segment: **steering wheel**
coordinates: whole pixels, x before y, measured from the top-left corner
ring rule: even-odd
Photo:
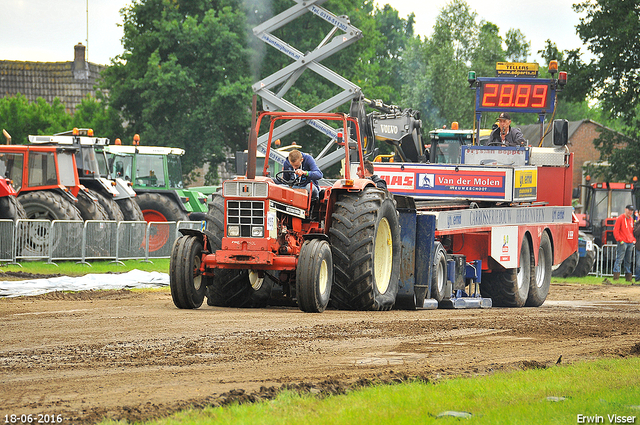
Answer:
[[[486,146],[503,146],[502,142],[493,141],[491,142]]]
[[[301,176],[295,174],[295,170],[284,170],[277,173],[274,178],[278,184],[279,183],[285,184],[291,187],[301,182]],[[290,177],[293,173],[293,178],[291,178],[287,179],[283,177],[287,173]]]

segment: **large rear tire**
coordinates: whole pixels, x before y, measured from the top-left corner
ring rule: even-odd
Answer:
[[[115,200],[122,213],[124,221],[145,221],[144,216],[140,207],[136,201],[132,198],[122,198],[124,199]]]
[[[337,308],[360,310],[389,310],[394,306],[399,283],[401,246],[399,221],[395,202],[391,195],[383,191],[368,187],[361,192],[342,192],[338,194],[333,213],[329,233],[332,250],[335,273],[331,299]]]
[[[182,211],[175,201],[168,196],[164,196],[157,193],[141,193],[136,196],[136,200],[142,212],[146,222],[175,222],[188,220],[186,212]],[[149,251],[154,252],[163,248],[170,238],[170,228],[162,224],[162,226],[153,226],[150,228],[149,243]]]
[[[491,298],[494,306],[513,307],[523,307],[527,301],[530,285],[531,277],[535,272],[535,262],[533,258],[528,240],[525,236],[521,242],[520,257],[520,267],[516,268],[507,269],[500,271],[495,270],[491,273],[483,274],[482,281],[480,287],[482,296]]]
[[[86,191],[80,190],[77,197],[78,201],[76,205],[81,214],[83,220],[109,220],[107,212],[103,208],[99,201],[95,201],[89,196],[91,195],[95,196],[95,192],[88,190]]]
[[[176,240],[173,246],[170,264],[170,286],[172,298],[175,306],[181,309],[198,309],[202,304],[204,299],[206,287],[206,279],[201,275],[200,268],[202,256],[203,246],[198,237],[186,235],[181,237]]]
[[[529,292],[525,306],[538,307],[544,303],[549,292],[551,279],[551,268],[553,261],[553,255],[551,243],[547,233],[546,232],[542,234],[538,255],[538,262],[535,267],[535,271],[531,277]]]
[[[14,221],[20,219],[27,219],[26,213],[22,205],[15,196],[10,195],[8,196],[0,197],[0,219],[8,219]]]
[[[211,283],[207,288],[207,304],[213,306],[248,308],[261,308],[267,305],[271,295],[272,283],[271,279],[264,274],[255,271],[235,269],[216,269]],[[221,249],[224,232],[224,198],[217,192],[209,206],[209,211],[205,218],[208,230],[211,253]]]
[[[33,192],[25,192],[19,195],[18,199],[25,211],[26,218],[36,220],[68,220],[83,221],[80,213],[71,200],[56,192],[44,191],[35,191]],[[22,255],[41,255],[47,253],[51,250],[55,250],[59,246],[76,247],[82,242],[82,223],[66,226],[66,232],[62,232],[60,227],[56,227],[53,235],[49,235],[51,226],[33,225],[27,227],[28,232],[20,242]]]
[[[587,251],[584,257],[580,257],[577,265],[574,270],[571,274],[571,276],[580,277],[584,277],[588,275],[592,271],[595,260],[596,254],[594,250],[590,251]]]
[[[107,220],[111,220],[119,222],[124,220],[123,215],[118,205],[111,195],[105,195],[100,192],[92,190],[89,190],[90,193],[98,199],[98,202],[103,209],[107,216]]]
[[[27,218],[32,219],[62,220],[83,220],[80,212],[70,200],[55,192],[45,191],[36,191],[32,192],[26,192],[19,195],[18,200],[22,205],[26,214]]]
[[[330,298],[331,288],[333,280],[333,265],[331,249],[329,243],[323,240],[313,239],[314,240],[305,241],[301,248],[296,271],[296,295],[299,307],[302,311],[316,313],[323,312],[326,308]]]
[[[552,271],[552,277],[560,277],[564,278],[570,276],[574,271],[578,264],[579,260],[579,254],[577,251],[563,261],[556,269]]]

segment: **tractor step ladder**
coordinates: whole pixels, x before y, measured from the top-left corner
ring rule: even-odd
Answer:
[[[295,5],[254,28],[254,35],[264,42],[291,58],[294,62],[280,70],[255,83],[251,88],[263,99],[263,108],[267,111],[304,112],[301,108],[284,99],[285,95],[305,70],[309,69],[343,89],[343,91],[305,112],[328,112],[360,95],[361,88],[319,63],[324,59],[341,50],[363,37],[362,31],[350,24],[347,16],[337,16],[320,6],[325,0],[295,0]],[[276,37],[271,33],[308,12],[310,12],[334,26],[334,27],[314,50],[305,54]],[[318,120],[293,121],[291,120],[274,129],[273,138],[275,140],[308,125],[332,139],[316,158],[317,165],[322,169],[331,166],[344,158],[343,147],[327,155],[337,136],[337,130]],[[266,153],[267,134],[258,138],[258,149],[262,154]],[[272,149],[269,158],[283,164],[286,158]],[[343,35],[334,35],[340,30]]]

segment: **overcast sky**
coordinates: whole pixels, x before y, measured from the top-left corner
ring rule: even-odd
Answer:
[[[0,60],[12,60],[52,62],[73,60],[73,46],[79,42],[86,44],[87,34],[87,0],[0,0],[2,15],[0,22]],[[582,45],[574,27],[579,23],[579,17],[570,7],[576,0],[467,0],[468,4],[478,13],[478,17],[492,22],[498,26],[503,37],[510,28],[519,28],[531,43],[533,54],[544,47],[545,40],[550,39],[555,42],[560,50],[573,49]],[[118,11],[123,7],[130,4],[130,0],[88,0],[88,60],[102,65],[110,63],[110,58],[122,53],[121,39],[123,34],[121,26],[122,18]],[[415,0],[397,0],[383,1],[377,0],[380,5],[388,3],[398,11],[403,18],[413,11],[416,16],[416,33],[430,37],[437,15],[450,0],[419,1]],[[584,47],[581,52],[587,53]]]

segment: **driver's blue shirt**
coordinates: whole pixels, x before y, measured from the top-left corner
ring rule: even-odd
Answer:
[[[313,157],[310,155],[302,153],[303,158],[302,161],[301,169],[309,172],[309,176],[302,176],[300,184],[301,187],[306,186],[309,182],[313,182],[314,186],[319,189],[317,181],[323,177],[323,173],[318,167]],[[283,171],[294,170],[290,163],[288,159],[286,159],[283,166]]]

